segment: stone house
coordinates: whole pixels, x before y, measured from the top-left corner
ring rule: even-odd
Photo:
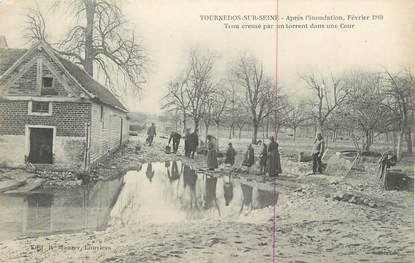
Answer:
[[[88,168],[109,153],[119,147],[128,140],[127,109],[110,91],[96,81],[80,67],[62,57],[45,42],[39,42],[28,49],[13,49],[5,47],[0,48],[0,166],[7,167],[24,167],[28,162],[34,165],[43,166],[53,169],[83,169]]]

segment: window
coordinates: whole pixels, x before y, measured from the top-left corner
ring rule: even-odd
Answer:
[[[52,88],[53,88],[53,78],[51,77],[43,77],[42,80],[42,88],[47,88],[45,89]]]
[[[52,77],[44,77],[43,76],[42,81],[41,95],[58,95],[58,93],[55,88],[54,90],[53,83],[54,82]]]
[[[48,116],[52,115],[52,106],[50,102],[33,101],[29,101],[29,103],[28,108],[29,106],[28,113],[30,115],[44,115]]]

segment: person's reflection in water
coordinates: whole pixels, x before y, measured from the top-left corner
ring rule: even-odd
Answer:
[[[261,209],[265,207],[275,205],[277,202],[277,194],[272,191],[269,191],[257,189],[257,192],[258,194],[255,201],[254,205],[254,209]]]
[[[218,211],[220,217],[220,211],[219,207],[217,203],[216,192],[217,178],[215,177],[210,176],[206,176],[205,195],[205,199],[204,208],[207,209],[211,208],[211,207],[215,206]]]
[[[226,207],[227,205],[228,207],[233,198],[233,184],[231,180],[231,176],[229,176],[229,178],[228,182],[225,182],[224,185],[224,195]]]
[[[250,186],[245,184],[241,184],[241,188],[243,196],[243,200],[239,214],[243,213],[244,207],[246,207],[246,214],[248,214],[252,209],[253,188],[253,187]]]
[[[196,192],[196,186],[197,176],[196,172],[187,165],[184,165],[183,172],[183,176],[184,188],[185,190],[188,185],[190,189],[190,208],[197,207]]]
[[[173,161],[172,163],[171,172],[171,176],[169,172],[169,178],[170,182],[172,182],[179,179],[180,178],[180,174],[179,174],[177,161]]]
[[[165,161],[166,174],[168,177],[169,179],[171,177],[169,167],[170,169],[170,161]]]
[[[146,172],[146,176],[149,180],[149,182],[152,182],[152,178],[154,177],[154,173],[155,173],[152,167],[152,164],[150,163],[148,163]]]

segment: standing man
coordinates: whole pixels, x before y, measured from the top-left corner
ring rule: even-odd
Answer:
[[[176,154],[177,153],[180,142],[181,136],[182,138],[181,134],[180,134],[176,132],[172,132],[170,135],[170,137],[168,143],[170,146],[170,142],[173,141],[173,152]]]
[[[154,138],[156,135],[156,128],[154,123],[152,123],[147,132],[148,137],[147,139],[147,143],[148,143],[150,147],[152,143]]]
[[[190,155],[192,159],[194,159],[194,155],[196,151],[199,144],[198,130],[196,128],[195,130],[190,136]]]
[[[313,170],[313,174],[316,174],[316,172],[321,173],[322,173],[322,164],[321,159],[325,149],[325,143],[322,135],[321,132],[317,132],[316,137],[312,150]]]

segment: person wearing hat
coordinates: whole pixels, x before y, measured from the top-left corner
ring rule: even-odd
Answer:
[[[236,152],[234,148],[233,147],[232,143],[229,143],[228,146],[229,146],[226,153],[225,164],[229,164],[229,165],[233,166],[235,162],[235,158]]]
[[[322,163],[321,159],[325,149],[325,143],[322,135],[321,132],[317,132],[316,137],[312,150],[313,170],[313,174],[320,173],[322,173]]]
[[[154,123],[153,122],[147,131],[148,139],[147,137],[147,142],[149,146],[151,146],[153,142],[153,140],[156,135],[156,128]]]

